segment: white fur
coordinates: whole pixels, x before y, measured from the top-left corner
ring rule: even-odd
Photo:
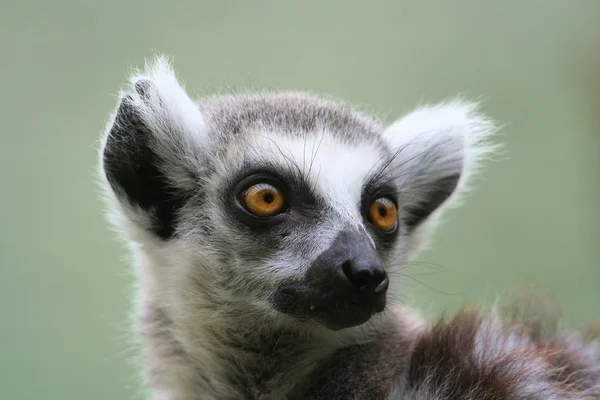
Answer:
[[[132,85],[145,80],[152,82],[157,92],[150,92],[150,101],[142,101],[139,95],[135,91],[129,92],[133,97],[135,102],[144,112],[144,117],[154,131],[167,135],[178,133],[189,140],[189,145],[203,147],[207,139],[207,132],[205,122],[197,103],[190,98],[176,76],[173,68],[166,57],[162,56],[154,59],[151,63],[147,64],[144,72],[135,73],[129,80]]]
[[[257,141],[263,145],[270,160],[279,159],[278,163],[284,166],[289,165],[290,161],[301,170],[309,185],[315,190],[316,194],[324,198],[329,205],[341,215],[345,222],[362,227],[359,208],[362,190],[368,175],[381,158],[380,154],[374,144],[365,143],[358,146],[341,142],[328,132],[324,131],[304,138],[291,138],[275,133],[266,133],[263,137],[256,137]]]

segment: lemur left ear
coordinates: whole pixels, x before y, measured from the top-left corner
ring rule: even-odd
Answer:
[[[162,239],[169,239],[175,231],[178,214],[190,192],[196,188],[199,174],[205,166],[205,157],[208,146],[208,134],[204,119],[198,105],[187,94],[176,78],[174,71],[165,57],[158,57],[141,73],[130,78],[130,87],[121,93],[119,104],[107,128],[101,152],[101,169],[111,191],[118,203],[120,213],[137,226],[156,235]]]
[[[496,129],[494,124],[478,112],[476,104],[456,100],[451,102],[421,107],[387,127],[384,135],[393,151],[395,157],[390,166],[394,171],[400,192],[400,201],[405,225],[412,229],[418,227],[436,211],[465,189],[469,178],[475,170],[480,159],[495,148],[485,141]]]

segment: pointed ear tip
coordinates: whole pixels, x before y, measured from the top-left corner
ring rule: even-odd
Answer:
[[[160,71],[172,71],[173,67],[173,57],[168,55],[164,53],[157,53],[150,58],[145,60],[145,67],[144,69],[147,74],[151,75],[155,72]]]
[[[498,123],[481,111],[481,102],[467,99],[463,97],[458,97],[435,104],[426,104],[419,107],[395,121],[384,131],[384,135],[399,139],[403,136],[407,138],[428,137],[439,132],[445,132],[464,137],[469,143],[473,144],[485,141],[499,130]],[[445,136],[440,133],[440,137]]]
[[[498,146],[490,143],[490,137],[496,135],[502,126],[482,110],[482,101],[478,100],[472,100],[462,97],[458,97],[448,102],[440,104],[440,108],[446,108],[449,115],[451,115],[455,125],[463,128],[462,131],[464,136],[471,145],[486,143],[482,146],[488,151]]]
[[[172,59],[168,56],[163,54],[159,54],[146,61],[145,62],[144,70],[134,69],[129,77],[129,83],[134,87],[141,81],[155,82],[176,79],[174,69],[172,65]]]
[[[130,96],[134,102],[153,103],[157,98],[182,99],[185,97],[189,97],[182,82],[178,78],[174,70],[168,57],[163,55],[159,55],[151,60],[147,61],[144,70],[134,70],[129,77],[127,86],[120,94],[121,99]]]
[[[461,121],[466,124],[489,125],[494,123],[490,118],[482,109],[482,102],[459,97],[452,100],[438,104],[435,108],[435,111],[445,112],[446,113],[453,116],[457,122]]]
[[[174,70],[171,58],[165,55],[159,55],[150,61],[147,67],[147,71],[153,76],[168,76],[175,75]]]

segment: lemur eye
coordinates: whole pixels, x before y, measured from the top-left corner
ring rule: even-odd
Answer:
[[[385,232],[391,232],[396,228],[398,215],[396,206],[390,199],[383,197],[375,200],[371,205],[368,212],[370,220],[376,227]]]
[[[248,212],[260,217],[270,217],[279,214],[282,210],[285,203],[285,199],[282,193],[278,188],[266,183],[258,183],[247,188],[241,195],[241,203]]]

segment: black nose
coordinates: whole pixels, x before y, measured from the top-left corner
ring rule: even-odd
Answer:
[[[370,259],[365,260],[361,260],[361,258],[354,258],[344,262],[341,268],[345,276],[351,283],[355,290],[359,293],[380,293],[386,290],[388,286],[388,281],[387,276],[383,267],[379,261]]]

